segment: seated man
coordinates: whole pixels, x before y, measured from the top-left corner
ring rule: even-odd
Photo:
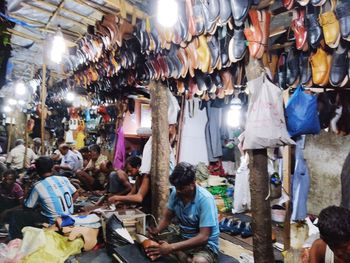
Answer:
[[[24,141],[21,139],[17,139],[15,143],[15,147],[8,153],[7,159],[6,161],[9,168],[16,170],[17,175],[23,171],[23,169],[27,168],[29,167],[31,162],[35,160],[37,156],[33,151],[32,149],[28,148],[27,147],[27,151],[26,160],[24,160],[25,150],[26,146],[25,148]]]
[[[320,233],[320,239],[316,240],[313,244],[310,251],[310,263],[346,263],[350,262],[350,210],[342,207],[331,206],[322,210],[319,216],[319,220],[318,225]]]
[[[135,183],[132,188],[128,195],[124,196],[120,195],[115,195],[111,196],[108,200],[109,202],[119,204],[124,203],[129,203],[140,204],[142,207],[144,212],[150,212],[151,207],[150,174],[140,174],[139,169],[141,165],[141,159],[138,157],[129,157],[126,166],[126,173],[136,179]]]
[[[7,221],[7,217],[8,217],[10,212],[19,207],[23,200],[24,193],[22,187],[17,183],[16,182],[16,171],[12,170],[8,169],[10,170],[6,170],[3,174],[2,181],[0,184],[0,224],[2,224]]]
[[[69,177],[73,176],[75,172],[76,172],[82,168],[82,157],[80,157],[71,150],[67,144],[62,144],[59,146],[59,150],[62,155],[61,161],[60,165],[54,165],[54,169],[60,173],[60,175],[64,176]]]
[[[75,188],[66,177],[60,176],[52,176],[53,160],[48,157],[39,157],[35,163],[37,172],[41,179],[33,187],[24,203],[24,210],[14,211],[11,216],[9,230],[11,239],[23,237],[21,231],[24,226],[38,226],[43,223],[54,223],[56,218],[63,215],[69,215],[73,213],[73,204],[78,196],[78,194]],[[32,210],[40,204],[41,212]]]
[[[130,184],[128,176],[124,171],[119,169],[115,170],[113,167],[112,162],[108,161],[106,165],[107,168],[109,172],[109,179],[108,183],[107,192],[112,194],[119,195],[125,195],[129,193],[132,188],[131,184]],[[127,161],[128,162],[129,158]]]
[[[79,151],[81,154],[83,158],[83,169],[87,166],[90,161],[91,157],[91,154],[88,147],[84,147],[79,150]]]
[[[219,242],[219,226],[217,209],[214,198],[207,190],[195,184],[195,169],[192,165],[182,162],[177,165],[170,177],[170,183],[175,186],[172,191],[169,197],[167,208],[165,212],[164,217],[157,228],[150,228],[149,232],[151,236],[155,236],[164,230],[171,222],[172,218],[177,217],[180,227],[180,236],[171,241],[167,240],[172,243],[162,242],[157,246],[149,248],[146,252],[149,257],[159,257],[173,253],[178,257],[180,261],[191,262],[218,262]]]
[[[86,167],[82,170],[78,171],[76,175],[83,185],[84,188],[88,190],[104,190],[106,181],[106,176],[108,173],[108,169],[106,168],[106,164],[108,160],[105,155],[101,154],[101,148],[97,145],[90,145],[89,149],[91,153],[91,158],[89,162]]]

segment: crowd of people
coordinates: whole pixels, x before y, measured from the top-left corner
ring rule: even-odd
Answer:
[[[140,206],[144,212],[149,213],[151,209],[151,182],[149,157],[142,159],[136,156],[127,158],[124,169],[115,169],[106,156],[102,154],[98,144],[83,148],[78,151],[62,141],[52,156],[39,156],[29,149],[25,149],[23,140],[17,140],[15,146],[7,156],[6,163],[8,169],[3,172],[0,185],[0,225],[8,224],[9,239],[22,238],[22,228],[26,226],[40,227],[44,224],[53,224],[56,218],[65,215],[70,215],[74,213],[74,203],[82,190],[96,192],[105,196],[109,204],[132,204]],[[161,241],[146,249],[147,255],[153,259],[170,254],[174,255],[185,262],[188,258],[192,262],[218,262],[219,246],[219,228],[218,215],[214,197],[204,188],[196,184],[195,176],[196,172],[195,167],[183,162],[176,165],[170,175],[170,194],[163,218],[157,227],[150,227],[148,230],[150,237],[155,238],[176,218],[180,229],[180,234]],[[307,262],[350,262],[350,211],[345,208],[332,206],[325,209],[321,212],[318,225],[320,232],[320,239],[316,240],[308,253]],[[21,174],[31,165],[35,167],[35,171],[40,179],[33,184],[29,185],[21,181]],[[134,179],[134,183],[130,183],[130,178]]]

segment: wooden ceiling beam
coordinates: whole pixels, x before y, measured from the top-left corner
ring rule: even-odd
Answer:
[[[63,11],[73,16],[79,17],[80,19],[84,20],[90,25],[95,25],[95,20],[90,18],[90,17],[85,16],[78,13],[74,11],[67,9],[62,6],[60,10],[58,11]],[[36,3],[39,3],[47,6],[48,7],[53,8],[57,8],[57,6],[49,2],[48,2],[41,0],[35,0]]]
[[[50,25],[53,20],[57,17],[61,9],[62,8],[63,8],[65,1],[66,0],[61,0],[60,4],[58,6],[54,6],[56,9],[50,17],[48,21],[45,26],[45,29],[47,29]]]
[[[83,0],[85,1],[79,0],[72,0],[75,2],[85,6],[91,8],[96,11],[100,12],[102,15],[105,14],[114,14],[118,13],[119,10],[114,10],[98,4],[92,1],[88,0]]]
[[[37,43],[41,43],[45,40],[42,38],[38,38],[28,34],[21,32],[18,31],[13,29],[8,28],[7,31],[10,34],[12,34],[25,39],[33,41]]]

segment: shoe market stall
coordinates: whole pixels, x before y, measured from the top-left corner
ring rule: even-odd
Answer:
[[[317,165],[308,152],[315,144],[321,130],[328,130],[334,137],[348,134],[349,97],[349,3],[344,0],[308,1],[226,0],[142,1],[134,0],[82,1],[78,0],[26,1],[8,1],[1,9],[2,35],[0,94],[3,99],[3,122],[5,142],[1,147],[3,153],[8,152],[18,137],[24,137],[26,149],[30,144],[38,155],[53,155],[61,139],[78,150],[97,143],[116,169],[123,169],[126,157],[142,154],[151,135],[151,168],[152,213],[157,221],[161,218],[167,203],[169,193],[168,180],[174,164],[184,161],[197,166],[197,179],[215,195],[222,219],[220,227],[223,232],[252,236],[251,243],[255,262],[273,262],[277,250],[272,245],[272,220],[284,224],[278,238],[278,247],[286,251],[291,247],[291,221],[304,221],[307,216],[308,191],[317,192],[313,175],[309,175],[307,164]],[[247,212],[250,219],[243,223],[230,213]],[[327,190],[321,195],[313,194],[319,198],[326,205]],[[281,191],[274,196],[275,187]]]

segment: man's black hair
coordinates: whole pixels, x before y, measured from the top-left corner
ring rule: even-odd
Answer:
[[[318,226],[320,233],[321,239],[326,242],[330,246],[336,246],[343,245],[346,243],[350,242],[350,210],[343,207],[329,206],[321,211],[319,218]]]
[[[100,154],[101,153],[101,149],[99,145],[95,144],[94,144],[90,146],[89,145],[89,150],[92,151],[96,152]]]
[[[140,167],[141,165],[141,158],[136,156],[130,156],[132,157],[128,157],[126,161],[126,164],[130,164],[131,167],[136,168]]]
[[[176,187],[181,186],[189,185],[191,183],[195,182],[195,178],[196,170],[194,166],[188,163],[184,162],[179,162],[181,163],[177,164],[174,170],[170,176],[169,179],[170,183]]]
[[[16,178],[16,171],[12,169],[7,169],[2,175],[3,178],[9,175],[14,175]]]
[[[41,176],[43,175],[43,174],[51,172],[54,165],[54,164],[53,160],[49,157],[45,156],[38,157],[35,161],[36,170],[40,177]]]
[[[88,153],[90,151],[88,147],[86,147],[86,146],[82,148],[78,151],[83,154],[84,153]]]

